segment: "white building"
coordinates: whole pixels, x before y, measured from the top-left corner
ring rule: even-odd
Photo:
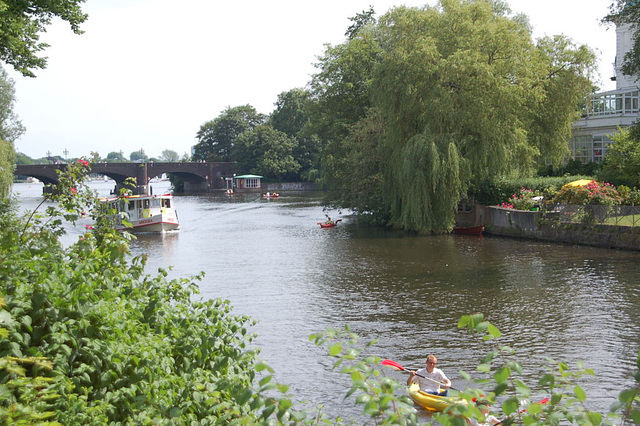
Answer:
[[[611,142],[610,135],[615,134],[619,127],[631,126],[640,116],[640,106],[639,83],[634,76],[627,76],[622,73],[622,66],[625,54],[631,49],[633,41],[632,29],[630,25],[624,25],[616,28],[616,47],[615,72],[616,90],[598,93],[591,96],[587,103],[583,116],[573,125],[573,135],[570,145],[572,157],[584,163],[602,161]]]

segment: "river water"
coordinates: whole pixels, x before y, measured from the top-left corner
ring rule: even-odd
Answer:
[[[580,361],[597,373],[579,381],[587,391],[589,408],[606,412],[623,386],[631,386],[640,340],[640,253],[504,238],[449,235],[421,237],[363,226],[345,212],[329,211],[333,219],[343,218],[336,228],[322,229],[316,224],[325,218],[319,194],[283,193],[281,198],[266,200],[257,195],[178,196],[175,202],[181,224],[180,232],[162,235],[142,235],[132,243],[132,254],[149,254],[148,272],[172,266],[170,277],[188,277],[204,270],[205,278],[199,283],[202,297],[229,299],[236,314],[247,314],[258,321],[254,329],[262,359],[275,369],[278,382],[288,384],[296,400],[306,400],[310,406],[322,405],[329,414],[363,421],[352,401],[343,401],[351,379],[331,370],[332,361],[307,338],[310,334],[347,325],[366,342],[375,338],[379,342],[366,353],[394,360],[407,367],[422,367],[427,353],[437,354],[440,366],[459,389],[467,386],[459,371],[473,373],[482,356],[491,349],[477,337],[457,328],[459,316],[480,311],[504,333],[501,342],[513,346],[524,367],[523,379],[543,398],[535,379],[547,370],[547,357],[565,361],[573,368]],[[14,188],[24,209],[34,207],[40,197],[41,185],[18,184]],[[112,181],[91,184],[105,196],[113,186]],[[407,377],[393,370],[384,373],[402,381]],[[79,228],[70,228],[70,239],[83,231]],[[153,191],[157,194],[164,190],[162,181]]]

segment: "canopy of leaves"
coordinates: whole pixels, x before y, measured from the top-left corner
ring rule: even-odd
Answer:
[[[16,70],[26,76],[35,77],[33,69],[41,69],[46,67],[46,58],[38,56],[48,45],[39,41],[40,33],[46,31],[46,27],[50,24],[53,18],[59,18],[69,23],[72,31],[77,34],[81,34],[80,25],[87,19],[87,15],[82,12],[81,5],[86,0],[5,0],[0,3],[0,60],[12,65]]]
[[[248,105],[226,108],[217,118],[203,124],[197,134],[198,143],[195,145],[194,160],[215,161],[231,162],[232,151],[237,137],[245,131],[251,130],[265,122],[266,118],[263,114],[258,113],[252,106]]]

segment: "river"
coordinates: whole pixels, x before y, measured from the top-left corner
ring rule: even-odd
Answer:
[[[202,297],[229,299],[236,314],[247,314],[258,321],[254,329],[262,359],[275,369],[278,382],[288,384],[296,400],[307,400],[311,406],[323,405],[330,414],[359,419],[360,408],[343,399],[351,379],[331,370],[332,361],[307,338],[310,334],[347,325],[365,341],[379,340],[367,353],[394,360],[407,367],[422,367],[427,353],[434,353],[456,388],[467,386],[459,371],[472,373],[489,347],[476,336],[456,328],[459,316],[480,311],[504,333],[503,342],[514,347],[524,367],[523,379],[542,397],[535,381],[547,368],[547,357],[568,362],[572,368],[580,361],[597,373],[579,381],[587,391],[589,407],[605,413],[623,386],[631,386],[640,340],[640,253],[506,238],[449,235],[421,237],[363,226],[345,212],[329,211],[333,219],[343,219],[336,228],[322,229],[316,224],[325,218],[319,194],[283,193],[280,198],[267,200],[257,195],[237,196],[216,195],[175,197],[182,230],[173,234],[141,236],[131,244],[133,255],[148,253],[148,272],[171,266],[170,277],[188,277],[204,270],[205,278],[199,283]],[[39,200],[41,185],[17,183],[14,187],[23,208],[32,208]],[[113,182],[91,183],[106,196]],[[407,377],[392,370],[385,373],[401,381]],[[75,238],[83,229],[70,228],[70,238]],[[166,183],[159,182],[153,193],[160,193]]]

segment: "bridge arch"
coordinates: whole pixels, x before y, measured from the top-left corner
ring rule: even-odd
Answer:
[[[184,193],[207,193],[226,189],[226,183],[225,179],[234,176],[236,163],[224,162],[185,162],[111,163],[101,162],[92,165],[91,172],[105,175],[115,181],[117,190],[123,187],[126,179],[131,177],[136,179],[136,187],[134,192],[138,194],[147,193],[149,181],[153,178],[166,174],[173,174],[180,177],[185,182]],[[15,175],[31,176],[49,184],[57,184],[58,180],[56,170],[66,169],[66,164],[51,164],[47,165],[17,165]]]

